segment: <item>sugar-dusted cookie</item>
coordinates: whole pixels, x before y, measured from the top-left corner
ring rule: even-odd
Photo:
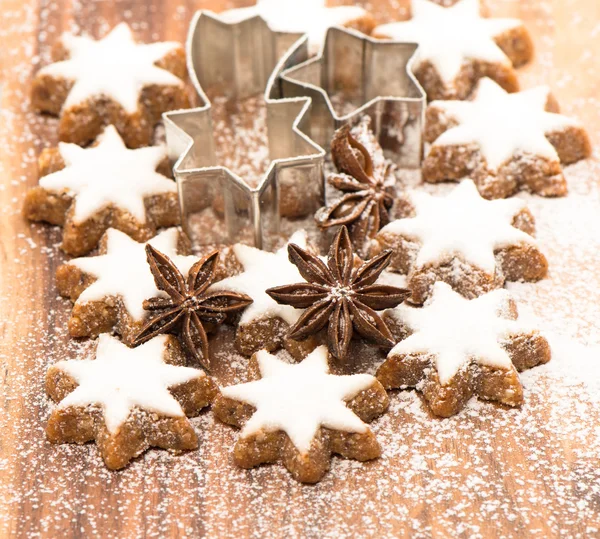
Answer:
[[[464,99],[469,95],[478,79],[486,76],[495,80],[508,91],[515,91],[519,88],[515,68],[530,60],[533,53],[533,45],[528,33],[521,21],[516,19],[481,18],[479,0],[461,0],[451,7],[443,7],[429,0],[412,0],[412,20],[395,22],[376,27],[373,32],[374,36],[419,43],[414,66],[415,75],[425,90],[429,99]]]
[[[147,44],[135,44],[130,28],[122,22],[103,38],[97,41],[85,36],[76,36],[64,33],[52,52],[55,63],[45,66],[37,74],[33,83],[32,103],[34,108],[60,117],[59,134],[61,140],[84,145],[94,140],[104,127],[111,124],[115,125],[129,148],[151,144],[154,127],[163,112],[188,107],[189,103],[183,78],[186,74],[185,54],[180,43],[166,42]]]
[[[402,305],[388,311],[384,315],[397,336],[403,339],[389,353],[386,360],[378,369],[377,377],[386,389],[416,387],[423,395],[433,413],[439,416],[447,417],[457,413],[473,395],[512,406],[519,406],[523,401],[523,390],[517,372],[549,361],[551,356],[549,344],[538,332],[519,321],[516,305],[506,290],[496,290],[471,300],[467,299],[453,291],[447,284],[439,282],[434,285],[432,295],[421,309]]]
[[[489,78],[480,79],[474,98],[469,101],[434,101],[429,105],[426,116],[426,140],[432,144],[423,164],[423,178],[430,182],[457,180],[469,175],[474,181],[483,197],[490,198],[504,198],[522,189],[545,196],[562,196],[568,191],[560,163],[568,164],[590,156],[591,148],[587,133],[577,121],[557,113],[558,107],[548,87],[542,86],[512,94],[508,93]]]
[[[160,336],[133,350],[113,337],[102,333],[99,338],[94,359],[60,361],[49,368],[46,378],[46,388],[50,398],[59,403],[50,416],[47,427],[48,438],[54,443],[84,443],[94,439],[106,464],[110,469],[119,469],[150,447],[158,447],[178,452],[198,447],[197,435],[187,417],[197,416],[201,409],[209,405],[218,391],[216,385],[203,371],[182,366],[184,358],[177,343],[172,337]]]
[[[303,357],[316,346],[317,341],[313,339],[303,342],[295,341],[286,337],[288,328],[297,322],[303,311],[287,305],[280,305],[267,294],[266,290],[274,286],[291,284],[300,281],[301,277],[295,265],[288,260],[288,245],[293,244],[312,250],[307,243],[307,234],[303,229],[293,234],[282,248],[273,253],[242,244],[233,245],[233,253],[244,268],[242,273],[214,283],[209,290],[226,290],[246,294],[254,300],[243,312],[238,324],[235,343],[238,350],[245,355],[250,355],[262,349],[272,351],[283,346],[297,359]]]
[[[70,261],[59,267],[57,271],[57,284],[60,294],[71,299],[74,304],[68,327],[71,337],[94,337],[101,333],[114,331],[119,334],[126,344],[131,345],[148,317],[148,313],[143,308],[143,301],[149,298],[160,295],[147,262],[145,244],[137,242],[122,232],[111,228],[106,231],[100,243],[99,256],[78,258]],[[147,242],[169,256],[185,275],[198,259],[194,256],[179,256],[190,252],[189,240],[176,228],[169,228]]]
[[[40,175],[39,186],[31,189],[27,194],[24,205],[24,215],[29,219],[64,226],[62,247],[68,254],[76,256],[85,254],[97,247],[100,238],[109,227],[119,229],[139,241],[145,241],[154,235],[157,228],[177,225],[180,221],[176,183],[156,170],[164,170],[167,161],[166,148],[160,145],[132,150],[126,148],[115,128],[109,125],[99,138],[95,146],[85,149],[73,144],[59,142],[58,148],[43,152],[40,158]]]
[[[375,436],[364,422],[372,420],[387,409],[390,400],[381,385],[372,375],[360,374],[345,376],[329,374],[327,348],[323,346],[317,348],[299,364],[288,364],[265,351],[260,351],[252,357],[250,369],[258,380],[223,388],[212,410],[221,421],[243,428],[234,450],[234,461],[239,467],[250,468],[263,463],[282,462],[296,480],[308,483],[318,482],[328,469],[332,453],[362,461],[378,458],[381,451]]]
[[[346,26],[369,34],[375,26],[375,19],[364,9],[357,6],[346,6],[326,7],[326,0],[264,0],[258,0],[254,6],[227,10],[219,13],[219,17],[230,23],[236,23],[258,15],[264,19],[273,31],[300,34],[308,34],[310,53],[316,54],[323,45],[327,29],[333,26]]]
[[[472,180],[464,180],[447,197],[436,197],[421,191],[408,192],[398,203],[398,213],[402,218],[395,220],[381,230],[371,244],[371,254],[375,255],[383,250],[391,249],[393,253],[390,269],[408,275],[408,287],[412,293],[411,301],[422,304],[429,295],[435,281],[444,281],[458,292],[471,299],[493,289],[502,287],[505,281],[537,281],[547,274],[547,260],[540,251],[532,235],[535,230],[535,220],[521,199],[491,200],[481,198]]]
[[[371,128],[371,118],[365,115],[353,128],[346,123],[334,133],[331,144],[331,155],[338,172],[329,174],[327,178],[326,205],[318,210],[315,215],[316,222],[320,228],[325,230],[343,225],[347,226],[354,246],[360,256],[364,256],[369,243],[378,231],[390,221],[390,211],[393,205],[395,196],[395,179],[392,163],[384,157],[384,153]]]
[[[326,339],[331,354],[336,358],[342,360],[346,359],[353,336],[358,335],[384,348],[390,348],[393,343],[389,330],[377,311],[393,307],[405,300],[410,293],[405,289],[382,283],[380,279],[382,273],[390,264],[392,251],[382,251],[366,262],[355,256],[347,227],[342,225],[331,244],[326,261],[294,244],[288,246],[289,259],[298,269],[303,281],[270,288],[265,292],[278,303],[305,310],[288,332],[289,338],[301,340],[327,333]]]

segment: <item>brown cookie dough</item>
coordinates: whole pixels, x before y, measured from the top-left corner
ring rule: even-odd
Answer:
[[[317,483],[328,470],[332,453],[362,461],[380,457],[381,449],[373,433],[364,422],[373,420],[387,409],[389,402],[387,394],[379,382],[370,375],[337,376],[329,374],[327,348],[318,347],[298,365],[287,364],[263,350],[252,357],[249,367],[251,382],[225,388],[215,402],[213,410],[218,419],[243,429],[235,446],[233,455],[234,463],[243,468],[251,468],[264,463],[281,462],[298,482]]]
[[[515,199],[488,201],[480,197],[472,181],[464,180],[448,197],[434,197],[423,192],[409,192],[397,203],[397,211],[400,218],[382,229],[371,244],[371,257],[389,248],[393,253],[390,269],[407,275],[412,302],[420,304],[427,299],[435,282],[443,281],[465,297],[472,298],[502,286],[506,280],[536,281],[546,276],[548,265],[546,259],[531,236],[535,230],[535,220],[522,201]]]
[[[103,236],[99,245],[98,256],[75,259],[63,264],[57,269],[56,282],[60,294],[75,303],[68,324],[69,332],[72,337],[95,337],[104,332],[116,332],[127,345],[132,345],[135,337],[147,319],[147,315],[142,306],[143,300],[150,298],[158,293],[146,260],[145,243],[139,243],[118,230],[110,228]],[[189,241],[183,233],[173,228],[162,232],[150,240],[152,244],[173,255],[188,255],[191,251]],[[173,256],[186,271],[198,259],[193,256]]]
[[[533,44],[529,33],[518,19],[485,18],[481,16],[479,2],[472,0],[461,0],[453,2],[422,0],[412,0],[412,18],[407,21],[394,22],[376,27],[372,32],[375,37],[420,43],[420,48],[416,54],[413,72],[427,94],[429,100],[442,99],[464,99],[468,97],[479,80],[484,77],[491,78],[507,91],[513,92],[519,89],[515,68],[527,63],[533,57]]]
[[[83,443],[95,441],[108,469],[120,469],[150,447],[159,447],[176,453],[197,448],[198,442],[197,436],[187,417],[193,417],[212,402],[218,390],[214,382],[203,371],[184,367],[185,357],[173,337],[161,336],[135,349],[130,349],[113,337],[101,334],[94,359],[61,361],[49,368],[46,378],[46,392],[58,405],[52,412],[46,429],[49,440],[54,443]]]
[[[422,394],[432,413],[446,418],[459,412],[474,394],[482,399],[494,401],[510,406],[520,406],[524,400],[523,389],[517,372],[548,362],[551,356],[549,344],[539,332],[518,322],[517,306],[505,290],[498,290],[471,300],[463,298],[444,283],[436,283],[431,297],[422,308],[400,306],[385,312],[386,320],[400,342],[390,353],[377,372],[377,377],[386,389],[416,387]]]
[[[84,145],[93,141],[107,125],[115,125],[128,147],[137,148],[151,143],[155,126],[160,119],[163,112],[189,107],[190,103],[183,80],[186,76],[186,66],[184,48],[176,43],[135,44],[129,26],[123,23],[117,26],[101,40],[95,41],[87,37],[64,34],[53,50],[53,63],[40,70],[33,81],[32,105],[36,110],[59,116],[59,140]]]
[[[122,231],[138,241],[146,241],[156,233],[157,228],[178,225],[180,218],[176,184],[164,174],[169,172],[165,147],[155,146],[130,150],[126,148],[114,127],[110,125],[99,138],[94,146],[84,149],[72,144],[63,143],[57,148],[43,150],[39,160],[40,176],[39,186],[30,189],[25,198],[23,214],[29,220],[46,222],[63,227],[63,239],[61,247],[70,255],[77,256],[86,254],[95,248],[105,231],[111,227]]]
[[[507,197],[522,189],[544,196],[564,196],[568,190],[561,167],[587,157],[591,154],[591,145],[586,131],[575,121],[559,114],[557,103],[546,87],[535,88],[514,94],[508,94],[489,79],[482,79],[471,101],[464,102],[446,101],[434,101],[429,105],[426,115],[425,139],[431,146],[423,163],[423,180],[433,183],[448,180],[458,181],[465,177],[472,178],[483,196],[490,199]]]
[[[226,290],[248,294],[254,301],[240,316],[232,317],[229,322],[237,325],[235,345],[240,353],[249,356],[260,350],[275,351],[283,346],[296,360],[304,357],[323,341],[324,336],[316,336],[300,341],[287,336],[289,328],[301,316],[302,310],[287,306],[279,305],[266,294],[266,290],[275,285],[291,284],[302,278],[288,258],[287,244],[294,243],[304,246],[312,252],[316,252],[313,246],[307,243],[307,234],[303,229],[292,235],[284,246],[274,253],[258,249],[242,244],[235,244],[231,249],[238,261],[239,271],[234,275],[213,284],[209,290]]]

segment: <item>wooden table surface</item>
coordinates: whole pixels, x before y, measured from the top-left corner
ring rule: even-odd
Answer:
[[[446,420],[431,419],[416,392],[393,392],[391,411],[373,425],[385,451],[382,459],[366,465],[334,458],[331,472],[316,486],[297,485],[279,465],[246,472],[233,467],[230,454],[237,432],[213,421],[209,412],[194,420],[200,439],[200,449],[176,458],[165,451],[149,451],[122,472],[108,472],[93,446],[53,446],[45,440],[44,428],[50,405],[42,389],[46,367],[61,358],[79,357],[89,344],[70,341],[65,333],[70,304],[58,297],[52,276],[65,256],[58,250],[59,231],[43,225],[30,225],[19,216],[24,193],[37,182],[36,159],[42,148],[56,144],[56,120],[33,115],[29,107],[30,82],[37,68],[47,62],[52,41],[64,30],[83,30],[99,36],[119,21],[128,21],[142,40],[185,39],[188,21],[196,9],[232,7],[236,2],[221,0],[0,0],[0,537],[366,537],[600,537],[600,415],[594,393],[562,377],[591,368],[576,362],[590,352],[563,338],[552,366],[524,375],[527,404],[517,411],[475,401],[457,417]],[[528,197],[540,228],[540,241],[551,262],[551,277],[536,285],[512,285],[516,296],[552,331],[561,329],[570,338],[599,343],[600,230],[597,219],[599,166],[594,159],[568,168],[571,196],[559,202]],[[595,54],[600,52],[600,4],[592,0],[486,0],[491,14],[523,18],[537,46],[535,60],[519,72],[523,87],[549,83],[566,113],[579,117],[588,128],[595,146],[600,145],[600,72]],[[224,343],[216,374],[221,383],[230,383],[243,377],[245,359],[227,352],[232,331],[225,330],[218,337]],[[381,21],[406,16],[406,0],[374,0],[370,7]]]

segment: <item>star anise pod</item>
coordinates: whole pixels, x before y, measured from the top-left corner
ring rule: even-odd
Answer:
[[[306,310],[290,330],[289,337],[300,340],[318,332],[328,325],[328,342],[331,353],[339,359],[345,359],[354,330],[362,336],[384,347],[392,347],[394,343],[390,330],[376,311],[394,307],[409,296],[408,290],[387,285],[375,284],[384,269],[389,265],[392,251],[385,251],[356,267],[354,253],[347,228],[342,226],[331,244],[326,264],[317,256],[292,243],[288,247],[289,259],[296,267],[306,282],[276,287],[266,290],[267,294],[279,303]]]
[[[377,232],[390,221],[389,213],[394,201],[387,180],[390,164],[375,167],[369,151],[353,137],[348,123],[335,132],[331,144],[331,151],[334,163],[339,172],[327,176],[327,182],[344,195],[316,212],[315,217],[318,226],[323,229],[341,225],[348,225],[353,243],[360,254],[364,256],[369,240],[373,239]]]
[[[214,277],[219,251],[214,251],[195,263],[189,271],[186,280],[172,261],[165,255],[147,243],[146,250],[148,262],[157,288],[167,294],[169,298],[155,297],[144,301],[143,306],[145,310],[157,312],[143,327],[134,341],[134,345],[141,344],[160,334],[167,333],[175,333],[179,334],[185,346],[203,366],[209,367],[208,343],[204,323],[221,324],[228,314],[243,309],[252,303],[252,299],[244,294],[226,291],[206,292]]]

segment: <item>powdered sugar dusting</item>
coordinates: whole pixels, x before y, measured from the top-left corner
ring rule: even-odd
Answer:
[[[214,126],[217,164],[227,168],[239,176],[251,186],[255,187],[266,172],[270,163],[267,126],[267,109],[262,95],[249,97],[237,102],[229,99],[217,96],[212,99],[212,114]]]
[[[298,485],[281,466],[266,466],[251,472],[234,468],[229,454],[238,433],[206,412],[193,421],[200,439],[200,449],[177,458],[164,451],[150,451],[122,472],[109,472],[93,446],[51,446],[45,439],[44,429],[50,406],[42,387],[46,368],[59,360],[81,356],[91,343],[68,340],[65,331],[71,304],[57,297],[51,275],[64,258],[58,251],[59,230],[25,223],[19,216],[25,188],[36,184],[35,162],[42,147],[55,145],[56,121],[34,116],[28,110],[27,84],[41,57],[46,64],[50,44],[63,28],[78,31],[80,26],[109,30],[118,20],[104,20],[106,1],[72,2],[73,20],[68,20],[63,4],[42,0],[39,5],[14,3],[3,11],[2,39],[7,45],[0,60],[2,101],[0,112],[0,229],[2,233],[0,292],[0,388],[0,536],[44,537],[77,536],[112,538],[133,537],[308,537],[343,538],[361,536],[426,538],[433,535],[460,537],[595,537],[600,535],[600,471],[597,464],[600,453],[598,367],[600,279],[598,268],[600,165],[590,159],[564,169],[571,195],[562,199],[546,199],[520,194],[537,218],[538,240],[551,265],[549,278],[535,284],[510,284],[525,316],[529,310],[550,339],[555,356],[549,364],[524,373],[525,405],[515,410],[473,400],[458,416],[444,420],[432,419],[415,391],[392,392],[390,411],[371,425],[384,449],[382,459],[365,464],[333,458],[331,471],[317,486]],[[535,37],[537,50],[536,64],[522,75],[523,87],[549,83],[561,101],[564,113],[584,119],[598,144],[600,104],[591,83],[597,75],[592,52],[600,37],[585,2],[572,0],[567,11],[554,2],[523,3],[516,0],[486,0],[494,14],[513,16],[521,11]],[[167,2],[135,3],[121,14],[144,39],[182,39],[192,10],[183,5],[166,11]],[[247,360],[232,351],[233,329],[223,328],[211,343],[216,352],[215,375],[221,384],[245,382]],[[573,41],[574,31],[583,47],[580,58],[562,54],[561,44]],[[373,353],[362,360],[371,374],[383,356]],[[421,186],[437,196],[448,192],[453,186]],[[581,16],[581,23],[569,27],[570,17]],[[385,0],[371,1],[377,9]],[[224,0],[218,7],[234,7]]]

